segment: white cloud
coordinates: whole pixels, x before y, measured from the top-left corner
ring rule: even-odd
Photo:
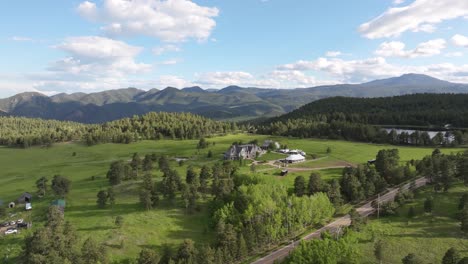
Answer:
[[[211,87],[220,87],[232,85],[241,85],[250,82],[254,79],[253,75],[249,73],[240,71],[236,71],[232,72],[209,72],[198,75],[198,79],[196,82],[202,85],[207,85]]]
[[[156,83],[157,83],[158,87],[170,87],[181,88],[193,86],[195,85],[192,82],[188,81],[183,78],[179,76],[169,75],[163,75],[161,76],[160,76]]]
[[[154,49],[152,51],[154,55],[158,56],[168,52],[180,52],[181,50],[181,48],[175,45],[170,44],[162,46],[153,48]]]
[[[47,67],[46,71],[24,75],[32,83],[31,87],[38,90],[47,91],[94,91],[108,89],[113,89],[135,85],[132,80],[127,78],[133,75],[137,75],[149,72],[153,67],[148,64],[136,62],[135,57],[142,51],[141,47],[132,46],[123,42],[101,37],[89,36],[68,38],[54,47],[65,52],[68,56],[53,62]]]
[[[448,57],[462,57],[464,54],[461,52],[449,52],[451,53],[446,53],[445,56]]]
[[[382,14],[370,21],[360,25],[359,30],[365,37],[372,39],[387,37],[395,37],[406,31],[417,31],[432,32],[436,29],[434,25],[441,23],[442,21],[454,19],[468,15],[468,1],[460,0],[446,0],[442,1],[438,0],[415,0],[409,5],[401,7],[396,7],[390,8]]]
[[[164,65],[173,65],[177,64],[182,60],[178,59],[171,59],[163,61],[159,64]]]
[[[329,57],[337,57],[342,55],[342,52],[338,51],[328,51],[327,53],[326,51],[326,56]]]
[[[87,1],[80,3],[78,7],[77,8],[78,13],[82,16],[92,21],[95,21],[98,17],[98,12],[96,4],[88,1]]]
[[[91,60],[116,60],[124,58],[130,58],[135,56],[141,52],[143,48],[129,45],[124,42],[102,37],[92,36],[85,36],[83,37],[72,37],[65,39],[65,41],[55,47],[71,54],[71,55],[80,59]]]
[[[218,16],[219,10],[214,7],[205,7],[188,0],[104,0],[101,7],[97,7],[95,3],[87,1],[80,4],[77,9],[81,16],[91,21],[96,21],[105,25],[101,28],[108,34],[113,35],[142,35],[154,37],[167,42],[181,42],[189,39],[204,40],[208,39],[216,24],[213,18]]]
[[[395,5],[399,5],[405,2],[405,0],[393,0],[393,4]]]
[[[457,82],[468,83],[468,64],[461,65],[457,65],[450,63],[442,63],[418,66],[391,64],[381,57],[371,58],[359,60],[348,60],[321,58],[311,61],[304,61],[304,60],[289,64],[286,64],[278,67],[279,70],[284,70],[308,72],[330,75],[333,80],[345,83],[358,83],[383,78],[393,77],[408,73],[413,73],[426,74],[438,78],[450,81]]]
[[[10,38],[9,39],[13,41],[24,42],[32,42],[35,40],[33,39],[28,37],[20,36],[14,36]]]
[[[468,37],[458,34],[457,34],[453,36],[451,40],[454,45],[464,47],[468,47]]]
[[[442,50],[446,48],[446,41],[443,39],[435,39],[426,42],[420,43],[415,49],[411,50],[405,50],[405,45],[403,42],[395,41],[387,42],[383,42],[375,52],[376,55],[386,57],[400,57],[407,58],[428,57],[440,54]]]

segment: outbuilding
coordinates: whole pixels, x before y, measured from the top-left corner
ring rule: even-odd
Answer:
[[[289,156],[284,160],[287,163],[296,163],[303,162],[305,161],[305,157],[299,154],[293,154]]]
[[[17,199],[17,203],[21,204],[30,203],[32,202],[32,195],[30,193],[26,192],[24,193]]]

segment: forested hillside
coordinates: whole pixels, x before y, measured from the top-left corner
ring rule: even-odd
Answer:
[[[15,147],[22,147],[26,148],[35,145],[49,145],[56,142],[65,142],[75,140],[83,140],[86,144],[91,145],[108,142],[121,143],[128,143],[139,140],[146,139],[162,139],[166,137],[173,139],[195,139],[213,134],[221,134],[238,129],[234,123],[220,122],[199,116],[187,113],[149,113],[142,116],[135,116],[131,118],[126,118],[98,125],[88,125],[65,121],[48,120],[19,117],[0,117],[0,144]]]
[[[448,123],[456,127],[468,127],[468,94],[415,94],[409,95],[390,97],[368,98],[335,97],[319,100],[306,105],[290,113],[281,116],[272,120],[277,121],[284,121],[290,119],[305,119],[320,122],[327,122],[336,121],[378,125],[401,126],[411,126],[442,127]]]
[[[306,105],[290,113],[265,121],[258,126],[257,132],[267,134],[290,136],[353,140],[368,142],[429,146],[444,145],[458,145],[466,143],[468,135],[464,129],[457,129],[468,127],[468,95],[460,94],[417,94],[404,96],[373,98],[360,98],[338,97],[323,99]],[[388,131],[383,130],[381,126],[388,126],[392,128],[405,127],[423,127],[422,131],[413,131],[398,133],[394,130]],[[435,136],[431,136],[423,129],[433,129],[442,131]],[[446,130],[446,125],[459,128]]]

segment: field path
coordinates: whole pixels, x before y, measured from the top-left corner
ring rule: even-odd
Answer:
[[[322,160],[329,158],[328,156],[320,158],[313,160],[309,160],[305,162],[301,163],[303,164],[306,163],[312,165],[311,167],[294,167],[294,164],[292,165],[286,167],[279,167],[277,163],[281,161],[279,160],[271,160],[265,163],[260,164],[259,161],[253,161],[252,165],[266,165],[272,167],[270,168],[262,169],[258,170],[258,172],[262,172],[269,171],[277,169],[286,169],[291,172],[312,171],[327,169],[334,169],[350,167],[354,167],[357,165],[344,161],[340,160],[332,162],[332,163],[327,166],[319,167],[313,167],[313,163]]]
[[[320,238],[322,232],[327,231],[334,232],[345,226],[349,226],[351,222],[349,214],[344,216],[336,219],[332,222],[321,228],[305,236],[299,240],[295,241],[290,244],[272,252],[266,256],[261,258],[256,261],[252,262],[252,264],[273,264],[275,261],[284,259],[293,249],[299,245],[302,240],[308,240]],[[368,201],[364,204],[355,209],[361,216],[366,217],[374,213],[376,209],[372,207],[372,202],[378,199],[373,199]],[[400,188],[398,188],[393,188],[382,194],[379,199],[380,203],[384,202],[393,201]],[[428,181],[424,176],[415,180],[416,184],[416,188],[418,188],[426,185]],[[410,189],[411,183],[407,183],[401,187],[401,189],[405,190]]]

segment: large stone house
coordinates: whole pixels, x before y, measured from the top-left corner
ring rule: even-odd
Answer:
[[[258,152],[260,154],[262,153],[262,149],[256,145],[254,144],[248,144],[244,145],[232,145],[228,151],[224,154],[224,159],[227,160],[251,159],[257,158],[256,157]]]

